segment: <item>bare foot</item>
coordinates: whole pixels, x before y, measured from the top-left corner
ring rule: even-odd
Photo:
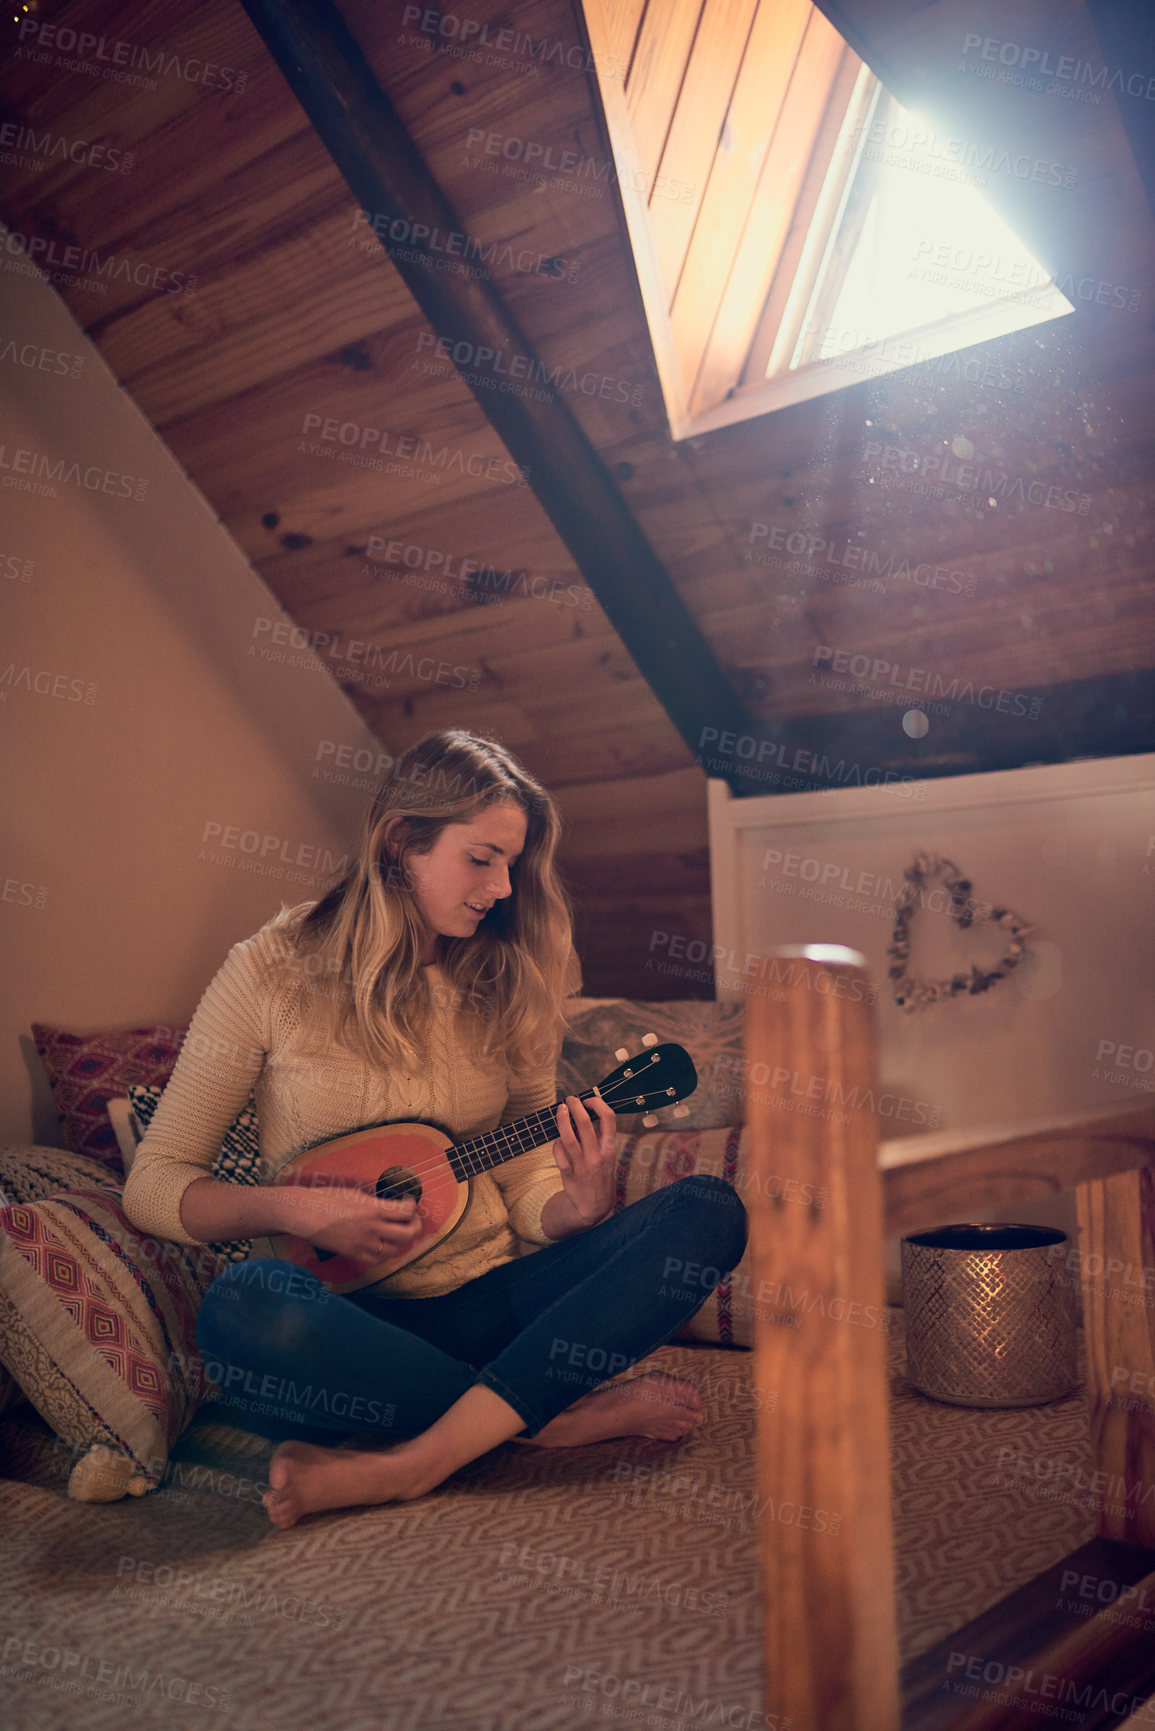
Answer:
[[[282,1529],[291,1528],[303,1515],[321,1510],[412,1499],[431,1489],[428,1472],[406,1444],[371,1452],[355,1452],[345,1447],[329,1448],[299,1441],[285,1441],[274,1452],[269,1465],[269,1487],[262,1500],[272,1523]]]
[[[557,1416],[533,1438],[513,1438],[534,1446],[555,1447],[579,1446],[618,1437],[636,1435],[664,1441],[680,1441],[702,1420],[701,1399],[695,1384],[656,1369],[630,1381],[594,1391]]]

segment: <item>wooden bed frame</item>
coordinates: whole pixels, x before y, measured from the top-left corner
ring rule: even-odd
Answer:
[[[759,1408],[759,1505],[768,1512],[784,1501],[842,1515],[837,1534],[761,1517],[767,1725],[806,1731],[976,1731],[1042,1724],[1041,1694],[1093,1704],[1077,1718],[1082,1730],[1121,1723],[1124,1699],[1134,1703],[1155,1689],[1155,1638],[1104,1606],[1085,1619],[1059,1611],[1059,1571],[1071,1566],[1135,1589],[1126,1600],[1155,1608],[1155,1496],[1127,1498],[1101,1518],[1098,1537],[900,1671],[896,1635],[883,1268],[883,1238],[974,1217],[975,1212],[1075,1186],[1078,1204],[1080,1269],[1124,1271],[1139,1304],[1113,1300],[1107,1279],[1083,1281],[1092,1465],[1130,1486],[1155,1487],[1155,1356],[1144,1278],[1155,1266],[1155,1100],[1015,1129],[937,1134],[878,1144],[876,1115],[862,1106],[818,1118],[792,1109],[789,1097],[749,1091],[747,1102],[755,1177],[747,1194],[757,1293],[810,1293],[807,1306],[758,1304],[754,1377],[778,1399]],[[865,961],[855,950],[826,945],[774,950],[789,985],[747,1000],[747,1074],[763,1063],[826,1078],[838,1100],[861,1098],[874,1086],[874,1044]],[[785,1206],[769,1176],[785,1174],[825,1195],[821,1206]],[[962,1699],[949,1685],[961,1652],[981,1682],[979,1698]],[[1127,1366],[1127,1385],[1113,1389],[1112,1370]],[[1035,1683],[1012,1686],[1033,1669]]]

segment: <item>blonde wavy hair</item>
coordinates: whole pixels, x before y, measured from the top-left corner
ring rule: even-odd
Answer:
[[[516,1070],[537,1062],[564,1025],[561,1007],[571,946],[571,914],[554,866],[561,821],[550,795],[501,745],[460,729],[429,733],[397,760],[365,813],[356,855],[344,877],[316,902],[283,909],[274,924],[282,939],[285,966],[331,984],[303,995],[304,1036],[319,1044],[333,1039],[373,1064],[388,1067],[420,1063],[431,1003],[420,959],[427,932],[414,897],[408,857],[428,853],[448,824],[469,822],[490,804],[510,800],[526,813],[526,844],[511,875],[512,893],[494,906],[471,938],[441,938],[439,960],[449,977],[470,1043],[482,1058],[502,1051]],[[403,819],[388,841],[387,826]]]

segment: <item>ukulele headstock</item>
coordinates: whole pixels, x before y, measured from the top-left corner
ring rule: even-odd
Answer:
[[[643,1050],[632,1057],[624,1047],[617,1050],[618,1067],[601,1081],[597,1090],[616,1113],[639,1112],[646,1114],[643,1121],[648,1127],[657,1122],[656,1110],[682,1100],[696,1090],[698,1078],[693,1062],[684,1048],[674,1043],[657,1043],[657,1036],[651,1033],[643,1037]],[[678,1106],[674,1116],[686,1116],[688,1108]]]

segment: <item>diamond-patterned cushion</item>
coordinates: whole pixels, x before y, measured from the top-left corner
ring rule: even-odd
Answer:
[[[183,1027],[152,1026],[79,1035],[34,1021],[31,1032],[47,1073],[64,1141],[71,1151],[97,1161],[120,1179],[124,1174],[118,1143],[106,1108],[109,1100],[126,1094],[131,1084],[164,1084],[171,1074],[187,1029]]]
[[[251,1097],[232,1124],[215,1159],[211,1175],[219,1180],[249,1184],[259,1184],[260,1145],[256,1101]],[[163,1092],[161,1086],[133,1086],[129,1090],[129,1100],[143,1136],[152,1120]],[[213,1244],[210,1248],[232,1261],[244,1261],[252,1254],[252,1240],[245,1240]]]
[[[85,1488],[77,1494],[107,1500],[129,1486],[141,1491],[160,1482],[170,1450],[205,1393],[195,1335],[195,1316],[206,1289],[225,1264],[211,1249],[145,1237],[124,1216],[117,1185],[106,1176],[100,1184],[0,1208],[0,1358],[6,1371],[57,1434],[74,1449],[79,1465],[90,1449],[110,1450],[128,1469],[115,1490]],[[20,1150],[23,1155],[41,1156],[49,1150]]]

